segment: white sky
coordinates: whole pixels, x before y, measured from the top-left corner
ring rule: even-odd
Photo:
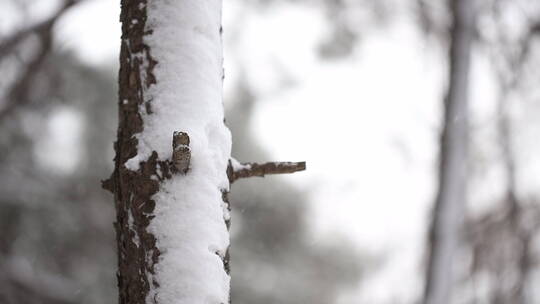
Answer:
[[[81,119],[81,115],[68,106],[58,108],[54,116],[49,120],[45,126],[45,136],[38,138],[36,152],[36,157],[40,164],[51,172],[68,173],[73,172],[79,162],[81,155],[81,139],[80,135],[83,131],[84,123]]]
[[[370,254],[384,256],[388,261],[369,281],[360,283],[357,291],[342,303],[379,303],[396,299],[405,302],[419,296],[421,263],[428,214],[434,195],[434,190],[439,113],[444,81],[443,60],[437,50],[428,47],[411,22],[399,17],[391,28],[371,31],[355,49],[352,56],[343,60],[325,62],[316,57],[315,48],[325,30],[324,16],[316,9],[284,4],[262,12],[255,12],[248,6],[233,0],[225,1],[224,22],[226,49],[226,92],[232,89],[242,67],[242,76],[247,75],[259,99],[253,126],[265,146],[277,160],[307,160],[308,171],[285,178],[311,194],[314,238],[329,237],[338,230]],[[120,30],[118,1],[92,0],[75,9],[58,26],[60,47],[76,50],[82,60],[92,64],[114,61],[118,58]],[[474,73],[475,89],[472,96],[480,101],[479,108],[488,108],[493,104],[492,81],[483,71]],[[294,82],[293,86],[283,87],[283,75]],[[480,64],[474,71],[486,69]]]
[[[88,0],[73,8],[65,17],[61,19],[58,25],[58,44],[62,47],[76,50],[82,60],[91,64],[100,64],[105,62],[116,61],[119,56],[120,39],[121,31],[119,19],[120,11],[119,1],[103,0]]]

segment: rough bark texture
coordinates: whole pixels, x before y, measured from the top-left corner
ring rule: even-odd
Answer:
[[[117,215],[115,225],[118,248],[118,272],[119,304],[128,304],[157,303],[157,299],[148,299],[149,292],[152,287],[158,287],[158,283],[153,279],[154,265],[158,263],[160,252],[156,245],[156,238],[148,230],[155,207],[155,201],[151,198],[158,191],[163,180],[171,178],[173,174],[189,174],[189,143],[189,135],[180,131],[171,135],[173,160],[159,161],[158,153],[154,151],[149,159],[140,163],[137,172],[127,169],[124,163],[138,154],[138,141],[134,135],[143,131],[144,124],[139,112],[142,107],[148,114],[152,114],[152,100],[144,100],[144,91],[157,82],[152,70],[158,61],[152,57],[150,47],[144,43],[143,36],[152,34],[146,27],[147,14],[146,9],[148,0],[137,1],[129,0],[122,0],[121,20],[122,24],[122,40],[120,58],[119,85],[119,124],[115,149],[115,169],[111,178],[103,182],[103,187],[113,192]],[[225,271],[229,274],[229,254],[228,249],[223,259]],[[222,189],[222,197],[228,208],[227,191]],[[228,219],[225,225],[230,226]]]
[[[151,130],[151,124],[145,127],[145,121],[160,111],[152,112],[152,95],[145,94],[151,85],[159,86],[166,81],[155,78],[154,69],[159,60],[163,60],[165,66],[167,60],[162,57],[153,58],[151,49],[144,41],[150,41],[154,47],[154,54],[159,54],[158,41],[144,39],[145,35],[153,35],[146,25],[148,16],[146,9],[147,5],[165,5],[171,3],[148,0],[122,0],[121,20],[122,24],[122,41],[120,59],[119,86],[119,117],[118,138],[115,144],[115,169],[111,178],[103,182],[103,187],[114,193],[117,216],[115,225],[118,245],[118,272],[119,304],[129,304],[158,303],[159,288],[155,270],[160,269],[158,275],[162,275],[165,262],[168,256],[165,249],[160,253],[156,236],[149,232],[151,221],[160,219],[153,216],[156,206],[153,196],[159,191],[164,181],[174,176],[194,174],[195,170],[190,167],[192,148],[195,152],[195,146],[190,146],[190,134],[177,130],[170,133],[172,158],[163,160],[154,149],[147,160],[126,167],[126,161],[133,162],[134,156],[139,156],[137,134]],[[268,163],[263,165],[249,164],[249,168],[235,172],[228,170],[230,183],[237,178],[269,174],[290,173],[305,169],[305,163]],[[229,250],[223,248],[215,252],[222,259],[225,272],[229,274]],[[227,186],[221,192],[226,208],[230,209]],[[225,215],[226,228],[230,226],[229,217]],[[157,32],[162,30],[153,24],[153,29]],[[140,111],[144,111],[144,120],[141,116]],[[204,277],[208,273],[202,268]],[[175,115],[174,119],[184,119]],[[163,263],[156,268],[158,262]],[[196,143],[194,136],[192,144]],[[220,182],[219,187],[225,187]],[[186,1],[189,5],[194,2]],[[206,8],[202,7],[204,13]]]
[[[158,157],[156,152],[147,161],[140,164],[140,169],[136,172],[128,170],[123,164],[137,154],[137,140],[134,136],[144,128],[138,108],[143,105],[150,109],[150,101],[143,100],[143,91],[156,81],[152,72],[156,62],[151,56],[149,47],[143,43],[143,39],[145,27],[146,19],[146,0],[138,1],[122,0],[121,20],[122,24],[122,40],[120,58],[119,85],[119,123],[116,146],[115,169],[109,188],[113,189],[117,215],[115,224],[118,248],[118,270],[119,304],[146,303],[146,298],[151,286],[157,284],[149,279],[154,272],[154,264],[157,263],[160,252],[156,247],[156,238],[147,231],[155,205],[152,196],[159,190],[159,182],[150,178],[153,174],[167,178],[171,177],[168,163],[157,161]],[[145,67],[140,57],[134,56],[141,53],[149,64]],[[163,175],[155,174],[159,165]],[[146,75],[144,84],[141,76],[142,72]]]
[[[424,304],[443,304],[450,303],[452,286],[454,282],[454,264],[463,223],[466,198],[468,117],[467,111],[469,75],[471,52],[474,33],[475,13],[475,5],[473,0],[451,0],[451,7],[453,22],[451,30],[451,41],[449,57],[450,64],[448,93],[445,100],[444,124],[440,144],[439,187],[431,226],[429,234],[430,247],[424,299]]]

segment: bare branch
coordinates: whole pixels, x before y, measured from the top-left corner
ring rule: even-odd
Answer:
[[[50,30],[56,22],[64,13],[67,10],[72,6],[81,1],[66,0],[59,10],[57,12],[47,19],[23,30],[20,30],[4,40],[0,45],[0,59],[9,54],[13,52],[16,47],[26,38],[33,33],[37,33],[41,35],[50,31]]]
[[[233,159],[229,160],[229,165],[227,171],[228,176],[231,183],[241,178],[246,178],[255,176],[262,177],[266,175],[273,174],[286,174],[306,170],[306,162],[269,162],[261,164],[255,163],[240,163]]]
[[[42,66],[49,53],[52,48],[53,38],[53,28],[56,22],[64,13],[68,9],[81,1],[70,0],[66,0],[60,9],[52,16],[48,19],[33,26],[17,33],[4,41],[0,46],[0,60],[14,51],[19,44],[23,41],[31,34],[36,33],[40,41],[40,49],[26,65],[26,67],[19,78],[11,87],[6,95],[6,102],[0,110],[0,120],[5,118],[17,106],[28,103],[28,92],[37,72]]]

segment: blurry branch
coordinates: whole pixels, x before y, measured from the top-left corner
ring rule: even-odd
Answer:
[[[517,72],[508,79],[499,73],[499,80],[502,90],[497,107],[498,113],[497,126],[504,173],[506,177],[506,191],[504,195],[504,202],[500,210],[487,214],[484,219],[497,226],[492,230],[500,236],[507,235],[508,239],[501,241],[506,243],[510,242],[515,245],[513,249],[515,256],[501,257],[508,260],[493,261],[492,265],[507,265],[515,274],[514,281],[509,284],[509,280],[505,280],[506,273],[504,267],[499,267],[491,270],[496,278],[494,282],[496,286],[493,290],[491,297],[492,303],[526,303],[526,287],[532,265],[531,244],[536,228],[524,226],[524,213],[530,213],[518,198],[516,188],[516,172],[515,157],[512,147],[512,127],[510,113],[510,103],[509,94],[517,82]],[[484,248],[472,247],[476,261],[482,258],[480,253]],[[484,259],[494,259],[488,254],[484,254]],[[490,231],[489,226],[482,235],[486,236]],[[500,218],[500,223],[490,218]],[[506,228],[508,233],[499,233]]]
[[[536,21],[530,24],[527,32],[524,38],[522,39],[521,44],[521,50],[519,54],[520,54],[518,59],[520,70],[523,65],[527,60],[530,54],[530,51],[533,40],[540,37],[540,20],[536,20]]]
[[[4,60],[16,50],[18,46],[30,36],[36,34],[40,42],[39,51],[30,59],[21,75],[9,89],[5,97],[6,101],[0,111],[0,120],[4,119],[16,106],[22,105],[28,102],[28,93],[31,85],[38,71],[42,66],[49,53],[52,48],[53,40],[53,30],[54,26],[61,16],[72,6],[82,1],[70,0],[66,0],[57,12],[47,19],[28,28],[20,31],[5,39],[0,45],[0,61]]]
[[[530,49],[534,39],[540,36],[540,20],[535,20],[529,21],[528,27],[516,43],[509,34],[503,19],[502,13],[500,8],[496,7],[493,10],[493,15],[496,26],[496,42],[497,48],[489,48],[491,57],[495,64],[496,75],[500,90],[497,106],[497,126],[499,138],[499,143],[502,154],[502,159],[507,180],[507,198],[512,205],[517,204],[516,191],[516,179],[515,158],[512,148],[512,124],[510,112],[510,97],[513,92],[517,90],[525,75],[524,70],[530,54]]]
[[[6,98],[6,102],[0,110],[0,120],[4,119],[17,106],[23,105],[29,102],[28,94],[30,87],[37,72],[43,64],[50,50],[52,43],[52,36],[50,32],[40,34],[41,47],[38,53],[27,65],[25,70],[19,78],[8,91]]]
[[[306,170],[306,162],[270,162],[261,164],[255,163],[240,163],[234,159],[229,160],[229,165],[227,169],[227,174],[230,182],[232,183],[237,180],[243,178],[247,178],[256,176],[261,177],[272,174],[286,174]]]
[[[445,5],[447,1],[415,0],[413,8],[416,16],[416,20],[421,31],[426,38],[433,38],[440,42],[448,41],[448,33],[447,28],[450,21],[447,17],[447,6]]]
[[[508,1],[495,1],[489,8],[489,17],[493,19],[494,31],[485,32],[486,36],[481,38],[494,68],[498,90],[496,126],[501,165],[506,179],[501,203],[481,216],[470,219],[467,225],[468,241],[472,250],[472,262],[470,266],[470,277],[474,280],[480,280],[487,290],[481,301],[492,303],[532,303],[533,284],[533,272],[537,271],[538,262],[535,256],[534,242],[540,228],[540,210],[537,199],[530,200],[520,196],[517,185],[518,168],[516,164],[518,148],[512,138],[517,132],[512,114],[512,104],[523,98],[522,86],[530,75],[528,74],[532,59],[534,42],[540,35],[540,20],[536,17],[528,18],[525,28],[518,33],[508,29],[508,10],[519,4]],[[486,285],[486,277],[490,278]],[[537,82],[536,78],[531,81]]]
[[[538,262],[534,256],[534,239],[540,227],[540,208],[538,208],[538,201],[532,200],[528,204],[520,203],[519,208],[512,210],[505,198],[504,202],[478,218],[470,219],[467,224],[467,241],[471,243],[472,255],[472,262],[470,266],[470,279],[474,281],[480,279],[487,288],[487,292],[481,299],[487,303],[532,303],[528,297],[531,292],[531,272],[535,271]],[[490,278],[489,283],[484,280]]]
[[[497,127],[503,168],[506,179],[506,187],[502,206],[486,214],[482,218],[471,224],[473,231],[477,231],[472,243],[474,263],[470,274],[490,272],[494,278],[494,286],[490,295],[492,303],[527,303],[528,283],[535,264],[533,249],[533,240],[538,230],[538,208],[533,204],[526,205],[519,197],[517,191],[515,155],[513,148],[512,138],[511,95],[517,90],[525,75],[524,70],[530,55],[530,49],[533,41],[540,33],[540,24],[538,20],[530,21],[528,27],[518,41],[509,33],[503,21],[503,11],[497,7],[493,11],[493,17],[497,28],[495,40],[496,47],[489,47],[491,58],[495,63],[496,74],[500,89],[497,107]],[[511,244],[512,251],[506,251],[503,244]],[[508,279],[508,272],[513,273],[512,279]],[[492,240],[492,244],[485,240]]]
[[[425,35],[429,35],[435,33],[440,34],[438,30],[440,27],[434,17],[434,8],[429,5],[433,5],[432,1],[420,0],[416,0],[415,5],[416,3],[415,9],[417,13],[418,22],[422,31]]]
[[[306,170],[306,162],[269,162],[260,164],[256,163],[239,163],[235,158],[229,160],[227,170],[227,174],[229,181],[231,184],[237,180],[243,178],[256,177],[264,177],[265,175],[288,174]],[[103,189],[107,190],[114,194],[114,180],[112,175],[107,179],[101,181]],[[176,167],[176,163],[182,163],[182,160],[178,161],[173,156],[173,160],[171,163],[171,170],[186,173],[189,165],[189,159],[186,166],[182,165],[180,168]]]
[[[25,29],[19,31],[13,34],[9,37],[5,39],[0,45],[0,61],[6,56],[13,52],[16,47],[26,38],[32,34],[36,32],[39,36],[50,34],[51,29],[59,18],[72,6],[81,1],[70,0],[66,0],[61,7],[57,12],[47,19],[32,26]]]
[[[417,0],[416,3],[416,9],[418,13],[419,22],[421,28],[424,33],[429,33],[434,26],[434,21],[433,21],[425,0]]]
[[[535,38],[540,38],[540,19],[536,18],[527,20],[528,24],[522,35],[516,40],[515,34],[508,30],[504,15],[508,8],[501,5],[501,2],[495,2],[491,8],[493,21],[496,27],[494,41],[483,39],[483,43],[488,44],[488,49],[497,69],[498,82],[500,82],[502,94],[505,95],[510,91],[516,89],[523,76],[523,70],[528,59],[531,54],[531,48]],[[489,43],[493,43],[497,47],[489,46]]]
[[[517,264],[514,269],[516,276],[513,291],[506,295],[504,286],[499,286],[494,289],[493,301],[497,302],[526,303],[526,287],[533,264],[533,257],[531,251],[532,240],[537,229],[524,225],[524,213],[530,213],[531,211],[527,211],[519,200],[516,190],[516,170],[514,154],[512,150],[511,133],[511,120],[509,114],[509,106],[506,92],[503,92],[502,97],[499,98],[498,109],[498,123],[500,146],[502,153],[503,164],[507,182],[505,198],[505,206],[502,207],[507,209],[505,219],[510,231],[510,237],[514,238],[514,243],[520,244],[514,248],[516,255],[516,259]],[[500,279],[495,281],[500,285],[508,281],[504,279],[505,273],[500,271],[499,275]]]

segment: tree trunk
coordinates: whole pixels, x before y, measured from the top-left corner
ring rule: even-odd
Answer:
[[[424,304],[443,304],[450,303],[451,291],[454,281],[454,261],[459,245],[466,201],[468,118],[467,114],[470,61],[474,33],[475,13],[475,5],[473,0],[451,0],[451,7],[453,22],[451,32],[451,42],[449,56],[450,65],[449,74],[449,87],[445,101],[444,124],[440,144],[440,154],[439,185],[432,222],[429,234],[430,247],[424,299]]]
[[[115,224],[118,248],[118,272],[119,302],[123,304],[146,303],[216,303],[229,303],[228,248],[229,244],[228,225],[229,211],[226,196],[229,186],[227,171],[231,145],[230,133],[224,124],[222,93],[221,0],[122,0],[121,20],[122,28],[119,81],[119,124],[116,144],[115,170],[110,180],[104,182],[104,187],[114,192],[117,216]],[[173,151],[173,133],[175,138]]]

